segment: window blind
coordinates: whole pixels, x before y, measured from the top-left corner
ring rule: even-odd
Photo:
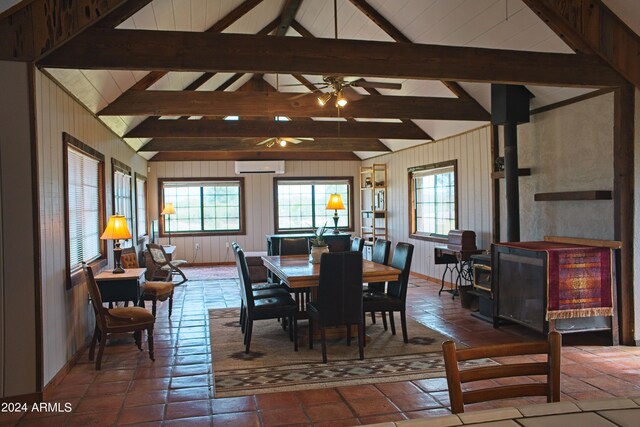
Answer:
[[[137,232],[138,238],[147,234],[146,213],[146,181],[143,179],[136,178],[136,192],[137,204],[136,202],[137,210]]]

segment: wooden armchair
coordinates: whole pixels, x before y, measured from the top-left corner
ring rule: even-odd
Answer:
[[[152,313],[155,318],[156,315],[157,301],[169,301],[169,317],[171,316],[172,312],[174,285],[171,281],[147,281],[142,285],[139,303],[139,307],[145,307],[145,301],[152,301]],[[121,263],[124,268],[139,268],[138,257],[134,248],[127,248],[122,250]]]
[[[177,286],[187,281],[188,280],[185,274],[179,267],[188,262],[185,260],[175,260],[169,261],[169,260],[163,246],[158,244],[147,244],[148,251],[156,268],[151,279],[164,279],[171,281],[174,275],[180,275],[183,279],[174,285]]]
[[[133,332],[136,345],[142,352],[141,342],[142,330],[147,330],[149,358],[154,361],[153,340],[154,316],[145,309],[140,307],[124,307],[108,309],[103,306],[102,298],[91,268],[83,263],[83,268],[87,281],[87,285],[96,318],[96,322],[89,353],[89,360],[94,360],[95,348],[97,341],[101,341],[95,363],[96,370],[101,370],[101,361],[108,335],[112,333],[120,333]]]
[[[558,402],[560,398],[560,381],[561,335],[557,332],[551,332],[548,337],[548,341],[523,343],[491,345],[472,348],[458,349],[453,341],[447,341],[442,344],[452,414],[463,413],[465,404],[517,397],[536,396],[547,396],[547,402]],[[484,358],[528,355],[546,354],[548,359],[544,362],[528,362],[514,363],[471,368],[460,371],[458,362]],[[522,383],[462,391],[462,383],[509,377],[522,377],[536,375],[546,375],[546,381],[542,383]]]

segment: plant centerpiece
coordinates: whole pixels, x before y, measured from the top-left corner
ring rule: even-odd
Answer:
[[[328,245],[324,239],[324,235],[327,230],[326,223],[323,226],[313,232],[314,236],[311,240],[310,238],[311,245],[310,262],[315,264],[320,263],[320,260],[323,253],[329,252]]]

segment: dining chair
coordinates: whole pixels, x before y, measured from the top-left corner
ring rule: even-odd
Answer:
[[[298,255],[308,255],[310,250],[309,247],[309,242],[307,238],[284,238],[280,240],[279,256]]]
[[[307,312],[309,320],[309,348],[313,349],[313,335],[315,331],[314,327],[320,330],[322,345],[322,357],[323,363],[327,362],[325,327],[346,325],[347,331],[347,345],[351,344],[351,326],[355,324],[358,328],[358,336],[359,354],[361,361],[364,357],[364,329],[362,311],[363,298],[362,289],[362,253],[355,251],[347,252],[322,254],[320,266],[319,283],[317,291],[317,300],[307,303]]]
[[[247,264],[247,270],[249,274],[248,278],[251,283],[252,291],[254,299],[267,298],[276,296],[289,295],[285,285],[274,283],[266,283],[254,284],[251,278],[248,263]],[[232,242],[232,246],[233,250],[240,283],[241,305],[239,322],[241,327],[241,332],[245,333],[245,325],[244,318],[246,302],[244,287],[244,282],[242,274],[242,268],[238,253],[242,248],[236,242]]]
[[[353,251],[362,252],[364,247],[364,241],[362,238],[358,237],[354,237],[351,243],[351,249],[349,250]]]
[[[157,301],[169,301],[169,305],[168,316],[171,318],[173,302],[174,285],[172,282],[164,281],[146,281],[141,286],[140,298],[137,304],[141,307],[145,308],[145,301],[152,301],[152,313],[155,319],[157,306]],[[139,268],[138,256],[134,247],[122,249],[121,264],[124,269],[135,268]]]
[[[479,402],[517,397],[540,396],[547,396],[547,402],[559,402],[560,395],[561,334],[553,330],[548,336],[547,341],[491,345],[458,349],[453,341],[445,341],[442,346],[452,413],[456,414],[464,412],[464,405]],[[462,392],[462,384],[478,381],[506,378],[524,377],[520,383],[515,384],[510,380],[508,384],[482,388],[475,387]],[[509,357],[508,364],[500,360],[500,365],[481,366],[460,370],[459,362],[493,357]],[[546,355],[546,361],[532,360],[528,357],[520,359],[516,356],[539,355]],[[546,376],[545,382],[531,382],[530,376]]]
[[[241,316],[243,320],[245,336],[244,335],[245,353],[249,354],[254,321],[268,319],[287,318],[292,326],[289,331],[290,338],[294,343],[294,351],[298,351],[297,326],[296,314],[297,312],[297,304],[288,293],[281,295],[260,298],[254,297],[254,292],[249,275],[249,271],[244,252],[240,247],[237,251],[238,263],[240,270],[240,282],[244,292],[244,307]]]
[[[109,309],[103,306],[102,298],[91,267],[84,263],[82,265],[85,275],[88,289],[95,316],[95,327],[90,346],[89,355],[89,360],[94,361],[96,342],[100,342],[97,356],[95,359],[95,369],[100,371],[102,357],[109,334],[133,332],[134,339],[138,348],[142,351],[141,343],[142,331],[147,330],[147,342],[150,360],[154,360],[153,332],[155,318],[150,312],[143,308],[139,307],[119,307]]]
[[[371,262],[387,265],[388,263],[391,244],[389,240],[379,238],[375,240],[372,250]],[[367,284],[363,289],[364,294],[373,293],[379,293],[384,294],[386,282],[373,282]],[[371,312],[371,320],[374,325],[376,322],[375,312]],[[382,319],[386,329],[386,313],[382,311]]]
[[[167,281],[172,281],[173,275],[180,275],[183,279],[173,285],[177,286],[188,280],[184,273],[179,267],[188,262],[185,260],[169,260],[163,246],[158,244],[152,244],[147,244],[148,251],[156,268],[152,275],[152,279],[162,279],[166,277]]]
[[[392,335],[396,334],[394,318],[394,311],[400,312],[401,323],[404,343],[408,343],[408,335],[406,325],[406,299],[410,270],[414,248],[412,244],[400,242],[396,245],[390,266],[402,270],[398,280],[388,282],[386,293],[368,293],[364,295],[363,302],[364,308],[363,313],[383,312],[388,312]],[[383,313],[383,323],[385,330],[387,330],[385,317]]]

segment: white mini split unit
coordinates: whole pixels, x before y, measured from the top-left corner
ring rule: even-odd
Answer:
[[[285,163],[282,159],[278,161],[235,161],[235,172],[237,175],[246,174],[285,174]]]

